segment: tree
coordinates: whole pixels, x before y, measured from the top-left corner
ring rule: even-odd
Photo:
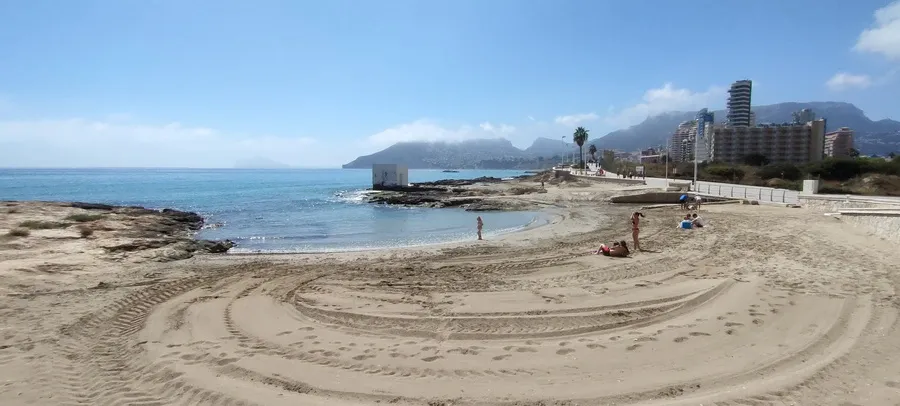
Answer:
[[[895,158],[897,154],[894,152],[892,152],[888,154],[888,156],[890,159],[894,159]]]
[[[603,150],[601,154],[601,166],[607,170],[613,170],[615,167],[616,160],[615,156],[615,152],[612,150]]]
[[[757,153],[745,155],[743,159],[743,163],[750,166],[764,166],[769,164],[771,162],[767,156]]]
[[[849,151],[849,156],[855,158],[860,156],[860,152],[856,149],[855,148],[851,148]]]
[[[583,146],[588,138],[588,130],[582,127],[577,127],[573,135],[573,140],[579,147],[580,158],[583,156]],[[581,163],[582,168],[584,167],[584,163],[582,158]]]
[[[592,160],[596,160],[595,155],[597,153],[597,149],[595,145],[593,144],[592,143],[589,147],[589,151],[588,151],[591,156]]]

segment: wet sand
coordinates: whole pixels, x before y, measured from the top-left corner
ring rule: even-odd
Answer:
[[[673,208],[646,210],[641,229],[644,251],[623,259],[591,255],[599,243],[630,238],[629,208],[605,203],[615,186],[548,186],[548,193],[518,196],[550,211],[555,220],[549,225],[487,241],[388,251],[308,255],[236,256],[201,255],[179,261],[159,262],[159,256],[140,251],[111,256],[104,249],[104,233],[84,238],[65,230],[33,230],[28,237],[5,236],[26,216],[48,220],[62,216],[49,207],[0,206],[0,404],[368,405],[373,404],[426,405],[711,405],[892,405],[900,402],[899,249],[856,229],[805,210],[763,206],[709,205],[702,212],[710,227],[694,230],[676,229],[681,213]]]

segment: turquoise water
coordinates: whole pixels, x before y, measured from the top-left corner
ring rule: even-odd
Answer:
[[[221,223],[220,227],[206,228],[199,233],[198,238],[234,240],[238,245],[232,252],[319,252],[372,249],[430,244],[474,239],[476,213],[455,209],[400,208],[362,203],[363,191],[371,185],[371,170],[312,169],[254,170],[230,169],[0,169],[0,200],[77,201],[176,209],[198,212],[206,218],[208,225]],[[547,222],[546,218],[534,212],[482,212],[487,237]],[[410,182],[473,178],[481,176],[508,177],[522,175],[523,171],[488,171],[462,170],[458,173],[444,173],[438,170],[410,170]]]

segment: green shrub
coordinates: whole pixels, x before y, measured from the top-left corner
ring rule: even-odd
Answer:
[[[13,237],[26,237],[30,235],[30,231],[28,229],[20,228],[16,228],[9,231],[8,231],[7,235]]]
[[[102,214],[75,214],[67,217],[66,219],[72,221],[83,223],[84,222],[89,222],[98,220],[104,217]]]
[[[793,181],[801,180],[803,177],[803,173],[801,169],[794,165],[790,164],[774,164],[761,167],[755,174],[761,179],[783,179]]]
[[[860,160],[855,159],[841,158],[839,159],[829,158],[822,161],[814,163],[809,166],[809,173],[813,176],[826,180],[845,181],[858,176],[862,173],[861,170]]]
[[[19,227],[27,229],[37,230],[50,229],[60,229],[65,228],[69,226],[69,224],[61,222],[41,221],[26,221],[19,224]]]
[[[744,170],[737,167],[721,165],[710,165],[704,169],[704,172],[710,176],[716,178],[723,180],[740,181],[744,178],[745,174]]]
[[[86,225],[80,225],[78,228],[80,236],[83,238],[87,238],[93,235],[94,231],[93,229]]]

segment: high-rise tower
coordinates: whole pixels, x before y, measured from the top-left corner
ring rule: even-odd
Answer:
[[[733,83],[729,90],[729,96],[727,104],[727,118],[726,125],[734,127],[748,127],[752,125],[751,112],[751,104],[752,80],[740,80]]]

